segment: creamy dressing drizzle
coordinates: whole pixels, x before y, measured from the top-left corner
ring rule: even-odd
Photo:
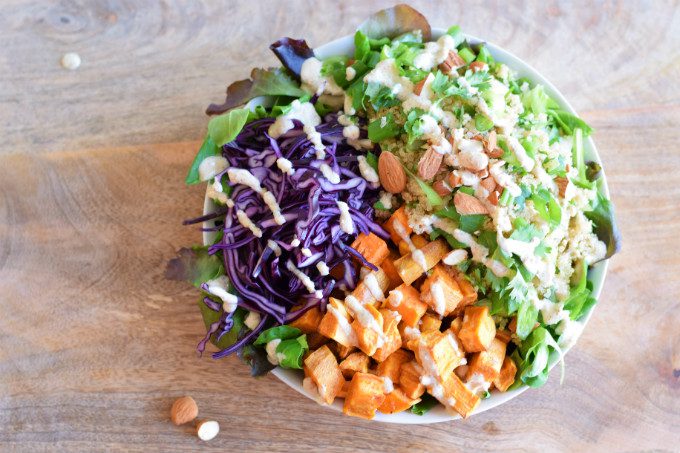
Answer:
[[[472,254],[472,259],[481,263],[490,269],[493,273],[499,277],[504,277],[509,273],[509,269],[504,265],[498,261],[488,258],[489,249],[476,242],[472,235],[457,228],[453,233],[455,239],[469,247],[470,247]]]
[[[340,219],[339,223],[342,231],[348,234],[353,234],[355,230],[354,223],[351,216],[347,203],[340,201],[336,201],[337,206],[340,211]]]
[[[303,284],[307,290],[311,294],[315,294],[316,290],[315,286],[312,280],[305,274],[297,268],[293,262],[289,260],[286,264],[287,269],[297,277]]]
[[[364,283],[370,292],[376,300],[381,301],[385,299],[383,291],[380,286],[377,280],[374,272],[371,272],[364,277]]]
[[[339,328],[340,328],[345,336],[348,340],[351,346],[358,346],[358,340],[356,335],[347,318],[340,313],[337,309],[330,304],[327,304],[327,311],[333,315],[337,319]]]
[[[411,256],[414,261],[423,269],[423,272],[427,272],[428,268],[425,256],[423,252],[417,248],[406,231],[404,226],[399,222],[394,222],[393,227],[395,231],[398,235],[408,246],[411,252]]]

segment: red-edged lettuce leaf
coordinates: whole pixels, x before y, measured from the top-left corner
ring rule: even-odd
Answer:
[[[300,79],[301,69],[305,60],[314,56],[314,52],[308,45],[304,39],[296,39],[285,37],[271,44],[270,48],[281,62],[285,68],[289,70],[299,81]]]
[[[425,16],[410,6],[405,4],[399,4],[399,5],[379,11],[371,16],[357,28],[369,37],[374,39],[378,39],[384,37],[393,38],[402,34],[416,30],[420,30],[422,33],[423,41],[429,41],[431,37],[431,27]]]
[[[208,115],[222,114],[236,107],[241,106],[256,97],[263,96],[282,96],[299,97],[305,95],[305,91],[301,89],[299,83],[282,68],[272,68],[266,69],[258,68],[254,68],[251,73],[250,79],[243,80],[235,82],[227,87],[227,96],[224,104],[210,104],[206,111]]]

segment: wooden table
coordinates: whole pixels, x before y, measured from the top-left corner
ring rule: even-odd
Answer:
[[[595,138],[606,167],[625,248],[612,262],[600,304],[577,346],[566,358],[567,376],[563,386],[554,374],[545,387],[527,393],[505,405],[467,420],[426,426],[397,426],[344,418],[307,400],[272,377],[255,380],[235,357],[219,361],[197,358],[194,349],[203,332],[193,287],[164,279],[164,266],[180,247],[200,240],[198,230],[180,225],[182,220],[200,213],[204,188],[183,186],[183,178],[206,127],[205,105],[222,99],[225,83],[244,77],[252,66],[275,63],[266,46],[281,36],[305,37],[314,46],[350,32],[367,14],[391,3],[387,1],[198,1],[131,2],[119,0],[86,2],[9,0],[0,4],[0,451],[338,451],[383,450],[388,451],[567,450],[571,451],[680,450],[680,183],[680,21],[678,2],[524,2],[511,6],[505,2],[412,2],[440,27],[459,22],[469,32],[500,44],[531,63],[559,87],[596,131]],[[192,394],[201,406],[201,415],[219,420],[223,432],[208,444],[168,422],[168,410],[175,397]],[[76,51],[84,62],[72,72],[59,66],[62,54]]]

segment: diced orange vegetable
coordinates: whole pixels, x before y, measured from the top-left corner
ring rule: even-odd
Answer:
[[[449,377],[442,382],[443,390],[447,400],[442,402],[449,407],[449,402],[454,402],[453,407],[462,417],[467,418],[470,414],[480,403],[480,398],[468,389],[464,384],[453,372]]]
[[[446,270],[443,266],[438,264],[432,270],[430,274],[426,279],[420,289],[422,300],[428,304],[434,311],[443,316],[451,314],[463,299],[463,294],[456,281]]]
[[[492,381],[497,378],[504,360],[506,351],[506,343],[494,338],[487,350],[473,354],[471,359],[468,365],[468,369],[466,379],[470,379],[473,374],[479,374],[483,375],[486,381]]]
[[[402,338],[402,347],[411,351],[414,351],[417,344],[418,337],[420,336],[420,330],[418,326],[414,327],[407,326],[402,320],[399,324],[399,331]]]
[[[373,233],[366,234],[360,233],[351,245],[357,251],[369,262],[379,267],[382,262],[389,254],[389,250],[385,241]]]
[[[346,398],[348,388],[349,388],[350,381],[344,381],[341,389],[337,396],[337,398]]]
[[[318,328],[319,333],[338,342],[341,345],[348,347],[357,345],[355,335],[350,325],[350,317],[342,301],[341,301],[330,296],[326,312],[321,321]],[[342,321],[338,318],[345,319]]]
[[[383,320],[384,344],[376,350],[372,357],[377,361],[381,362],[388,358],[391,354],[401,348],[402,344],[401,336],[398,329],[398,325],[400,320],[400,315],[388,309],[380,309]]]
[[[345,346],[339,343],[334,342],[331,349],[339,360],[343,360],[358,349],[354,346]]]
[[[367,419],[372,419],[375,415],[376,410],[381,406],[385,399],[384,386],[384,382],[383,378],[371,374],[358,372],[354,374],[349,386],[343,408],[343,413],[349,415]]]
[[[403,227],[403,229],[406,235],[411,235],[412,229],[409,225],[408,216],[403,205],[401,207],[397,209],[385,223],[383,226],[385,230],[390,233],[391,238],[395,245],[399,245],[399,242],[403,240],[401,236],[396,231],[394,227],[394,222],[399,222]]]
[[[462,311],[464,307],[468,306],[476,302],[478,298],[477,292],[474,287],[466,277],[458,273],[456,273],[453,275],[461,291],[463,297],[458,306],[458,312]]]
[[[360,317],[355,318],[351,325],[357,338],[359,350],[360,349],[369,356],[371,356],[376,352],[383,329],[384,321],[381,313],[376,308],[371,305],[363,305],[363,308],[374,318],[375,322],[372,326],[362,324]]]
[[[516,364],[511,358],[506,356],[501,367],[499,374],[497,378],[493,380],[493,384],[499,391],[504,392],[514,383],[515,377],[517,370]]]
[[[423,332],[432,331],[436,331],[438,332],[441,327],[442,321],[439,317],[435,315],[430,313],[426,313],[422,318],[422,322],[419,329]]]
[[[452,320],[450,327],[450,330],[458,336],[460,332],[461,326],[462,328],[462,319],[461,317],[457,317]]]
[[[308,333],[306,337],[307,342],[310,349],[317,349],[328,342],[330,340],[324,336],[317,332],[312,333]]]
[[[378,409],[381,413],[390,414],[401,412],[410,408],[414,404],[420,401],[420,399],[410,399],[400,388],[396,388],[387,395],[383,403]]]
[[[318,331],[318,327],[322,319],[323,315],[318,307],[313,307],[305,312],[297,319],[288,324],[299,329],[305,334],[309,334],[314,333]],[[294,312],[297,309],[301,308],[300,306],[292,308]]]
[[[412,235],[410,238],[412,243],[414,247],[419,249],[425,246],[429,241],[421,235]],[[411,250],[411,245],[407,241],[401,240],[398,245],[399,252],[401,256],[408,254]]]
[[[492,318],[489,314],[489,309],[485,306],[471,306],[466,308],[461,329],[459,333],[460,339],[466,352],[479,352],[487,349],[495,337],[496,331],[495,324]]]
[[[425,392],[425,387],[420,382],[420,367],[414,360],[409,362],[406,362],[401,365],[401,370],[399,378],[399,386],[409,398],[414,399],[419,398]]]
[[[387,276],[388,280],[388,285],[387,290],[389,291],[399,286],[402,282],[401,278],[394,265],[394,261],[399,258],[398,256],[394,257],[391,253],[387,258],[385,258],[381,264],[381,267]]]
[[[370,304],[375,306],[379,303],[380,294],[375,294],[371,291],[371,287],[367,282],[368,279],[374,279],[376,284],[374,288],[374,291],[380,290],[382,294],[382,299],[384,299],[384,294],[389,285],[389,280],[384,270],[379,267],[377,271],[373,271],[366,275],[363,280],[361,280],[351,294],[364,304]]]
[[[413,252],[398,259],[394,264],[403,282],[410,285],[424,273],[433,267],[445,256],[449,249],[445,242],[441,238],[427,244],[418,251],[423,254],[424,260],[417,260],[413,258]]]
[[[339,368],[336,358],[327,346],[324,346],[314,351],[304,360],[304,364],[308,370],[309,376],[316,385],[320,396],[327,404],[331,404],[342,388],[344,380],[343,376]]]
[[[502,341],[507,344],[511,341],[511,334],[509,330],[497,330],[496,334],[496,338]]]
[[[427,304],[421,301],[419,292],[410,285],[402,284],[390,292],[387,301],[387,306],[397,311],[402,317],[402,321],[407,325],[414,328],[427,310]]]
[[[415,351],[416,360],[426,373],[436,377],[445,377],[452,373],[455,368],[459,366],[464,357],[464,353],[461,349],[453,333],[449,331],[445,333],[437,331],[422,332],[418,346]]]
[[[338,365],[343,375],[347,379],[351,379],[356,372],[361,372],[366,373],[368,370],[369,362],[370,360],[368,356],[362,352],[357,351],[350,354]]]
[[[378,364],[376,371],[377,375],[390,378],[393,383],[398,383],[402,364],[413,360],[413,355],[403,349],[398,349],[387,357],[386,359]]]

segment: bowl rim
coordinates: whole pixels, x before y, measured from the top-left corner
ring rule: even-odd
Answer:
[[[533,82],[543,85],[547,93],[565,110],[575,115],[578,114],[560,91],[548,80],[529,64],[517,56],[497,45],[469,34],[462,33],[466,40],[472,44],[484,43],[494,58],[503,63],[522,77],[526,77]],[[407,412],[402,412],[395,414],[384,414],[377,412],[373,421],[402,424],[428,424],[461,419],[460,415],[447,413],[442,405],[438,405],[422,416]],[[323,58],[335,55],[348,54],[354,50],[353,33],[329,42],[314,49],[315,56]],[[530,387],[526,385],[514,390],[505,392],[492,392],[490,397],[482,401],[471,415],[475,415],[505,403],[518,396]],[[301,371],[277,367],[270,372],[294,390],[312,400],[317,400],[302,387]],[[588,278],[593,284],[593,297],[599,302],[608,267],[609,260],[604,260],[594,266],[589,272]],[[587,159],[602,163],[591,135],[584,140],[584,147]],[[603,168],[598,188],[608,199],[610,195],[605,172]],[[205,192],[203,215],[214,211],[215,205]],[[447,32],[444,28],[432,27],[432,39],[436,39]],[[215,232],[203,231],[203,245],[209,245]],[[333,404],[325,406],[342,413],[342,404],[337,399]],[[582,322],[583,329],[588,323],[598,303],[593,308]],[[571,345],[564,349],[564,356],[576,344],[583,330]],[[207,221],[202,224],[207,228],[213,226],[213,221]],[[557,364],[553,363],[551,370]]]

